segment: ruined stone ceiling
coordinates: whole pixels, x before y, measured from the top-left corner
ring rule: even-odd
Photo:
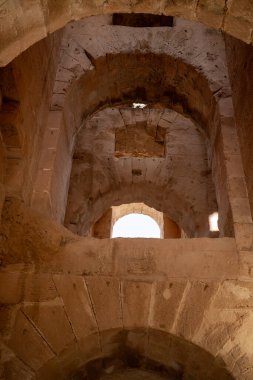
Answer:
[[[4,1],[0,3],[1,19],[1,26],[0,43],[1,49],[0,54],[1,58],[0,65],[5,65],[27,48],[50,33],[51,33],[62,27],[71,20],[78,20],[88,16],[100,14],[111,14],[117,12],[126,13],[137,12],[160,14],[162,13],[180,17],[191,20],[199,21],[215,29],[221,29],[234,36],[248,43],[252,43],[252,30],[251,25],[253,18],[251,0],[233,0],[229,2],[223,1],[218,2],[189,0],[191,1],[175,1],[171,2],[157,1],[143,1],[133,2],[129,0],[121,1],[116,1],[112,0],[99,2],[93,1],[88,2],[73,0],[66,0],[63,2],[56,2],[52,0],[45,2],[38,0],[29,3],[18,1]]]
[[[224,42],[219,32],[209,30],[199,24],[176,19],[173,27],[166,27],[142,28],[140,33],[138,28],[133,28],[110,25],[111,16],[100,16],[69,24],[65,27],[62,42],[60,60],[58,65],[51,104],[51,110],[66,108],[72,116],[77,129],[85,118],[100,107],[112,104],[119,104],[139,100],[151,102],[160,102],[196,119],[204,129],[208,129],[210,118],[214,105],[220,97],[227,97],[230,93],[230,89],[226,64]]]

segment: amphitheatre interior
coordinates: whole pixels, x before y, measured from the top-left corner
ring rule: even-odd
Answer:
[[[253,380],[253,126],[253,0],[119,0],[48,0],[0,1],[0,342],[0,380],[166,380]],[[160,228],[161,239],[112,238],[112,228],[119,219],[132,213],[150,215]],[[218,229],[210,228],[211,215],[218,215]]]

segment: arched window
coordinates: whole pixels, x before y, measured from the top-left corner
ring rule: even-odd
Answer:
[[[159,226],[154,219],[147,215],[135,213],[131,213],[120,218],[116,221],[113,227],[112,234],[112,238],[121,237],[126,237],[131,238],[135,237],[144,238],[161,238],[161,231]]]

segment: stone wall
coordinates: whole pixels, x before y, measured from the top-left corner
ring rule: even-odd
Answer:
[[[235,110],[236,121],[244,167],[245,176],[246,180],[249,197],[251,208],[251,212],[253,212],[253,180],[252,176],[253,164],[253,155],[252,144],[253,134],[252,130],[253,118],[253,90],[252,86],[253,76],[253,50],[252,46],[246,44],[241,41],[231,37],[227,36],[225,37],[226,45],[227,59],[229,72],[233,94],[233,102]]]
[[[32,191],[32,185],[37,168],[41,150],[41,137],[43,136],[48,115],[49,100],[51,95],[52,87],[52,80],[55,75],[59,44],[61,37],[61,33],[59,32],[36,44],[27,52],[25,52],[12,62],[10,66],[15,83],[17,100],[19,105],[19,117],[14,124],[20,141],[20,146],[22,161],[22,166],[18,173],[13,173],[17,183],[12,184],[10,196],[19,191],[19,195],[29,204]],[[7,82],[2,85],[7,87],[7,89],[3,88],[9,98],[10,94],[6,91],[13,85]]]

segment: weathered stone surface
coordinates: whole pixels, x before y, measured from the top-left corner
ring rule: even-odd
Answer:
[[[86,277],[85,279],[89,292],[94,309],[95,317],[98,324],[99,330],[106,330],[111,328],[115,328],[122,327],[122,307],[121,305],[122,301],[121,286],[120,282],[109,277],[108,278],[90,277]]]
[[[9,347],[13,349],[17,354],[18,357],[26,364],[34,370],[37,370],[44,364],[49,360],[54,357],[54,354],[48,345],[42,337],[21,311],[17,315],[15,326],[14,326],[12,335],[8,343]]]
[[[173,328],[174,331],[181,336],[187,339],[191,339],[199,328],[204,317],[204,312],[208,308],[217,289],[217,284],[213,283],[204,282],[200,283],[189,283],[183,298],[180,307],[178,311],[178,315]]]
[[[39,305],[35,303],[31,305],[25,303],[22,309],[24,313],[29,319],[38,329],[43,335],[45,339],[54,352],[58,354],[74,341],[75,337],[65,311],[61,300],[55,299],[54,301],[42,302]]]
[[[197,3],[197,10],[195,1],[179,1],[172,3],[162,3],[158,5],[152,2],[139,2],[133,5],[131,2],[119,2],[111,1],[108,3],[98,3],[92,2],[88,4],[82,5],[74,0],[69,0],[64,2],[64,6],[56,4],[53,2],[48,2],[46,7],[42,5],[40,1],[33,2],[33,7],[28,9],[25,5],[17,3],[16,8],[13,4],[3,3],[1,6],[1,12],[4,16],[4,23],[1,31],[2,35],[1,64],[3,65],[7,63],[24,50],[40,39],[44,37],[48,32],[52,32],[60,28],[73,19],[81,19],[88,16],[96,14],[119,12],[134,12],[163,13],[171,15],[181,16],[187,19],[196,19],[200,21],[205,22],[211,27],[224,29],[236,37],[251,43],[251,35],[250,28],[252,21],[252,10],[250,0],[243,1],[239,6],[234,1],[228,8],[224,2],[212,1]],[[18,20],[15,31],[14,30],[15,20]]]
[[[186,232],[190,236],[208,236],[209,232],[208,216],[212,213],[216,203],[209,170],[206,164],[206,154],[202,135],[189,120],[178,114],[174,114],[174,124],[164,120],[165,125],[161,128],[158,120],[158,124],[150,124],[156,109],[143,109],[137,110],[133,108],[105,109],[96,114],[79,134],[77,146],[74,155],[65,223],[68,228],[80,234],[87,234],[87,230],[91,227],[89,223],[89,213],[94,220],[106,212],[106,205],[115,204],[120,195],[121,203],[124,198],[128,202],[140,196],[148,204],[153,203],[161,211],[171,216]],[[131,113],[132,119],[125,122],[125,128],[129,128],[130,122],[132,130],[139,129],[139,123],[134,119],[137,115],[142,117],[143,124],[155,134],[159,128],[163,131],[165,148],[165,158],[161,161],[142,137],[138,139],[139,148],[137,149],[131,138],[126,143],[130,146],[123,148],[130,150],[132,145],[133,152],[124,152],[125,157],[115,157],[119,148],[117,144],[126,144],[124,136],[119,137],[116,133],[126,130],[121,128],[122,112],[127,110]],[[161,112],[161,117],[168,118],[173,112],[166,110]],[[144,150],[138,158],[133,153],[136,149],[141,152],[141,146]],[[88,192],[92,194],[93,202],[87,196]],[[86,181],[87,176],[91,176],[94,180]],[[189,208],[193,211],[194,215],[189,214]],[[149,192],[145,191],[147,187],[151,188]],[[187,216],[183,215],[187,208]],[[192,178],[196,179],[194,186]],[[175,201],[180,199],[180,205]],[[93,122],[97,125],[92,128]],[[117,143],[117,138],[122,141]],[[131,187],[127,192],[126,187]],[[84,213],[86,217],[83,223]]]
[[[150,318],[150,326],[155,329],[169,331],[171,331],[179,309],[186,286],[186,282],[180,282],[173,281],[169,282],[158,282],[153,284],[153,288],[151,292]]]
[[[0,7],[0,66],[9,61],[21,51],[28,50],[0,71],[0,272],[0,378],[4,380],[131,379],[158,379],[253,380],[253,330],[252,163],[251,131],[252,117],[252,47],[218,32],[224,30],[248,42],[252,42],[252,1],[219,0],[195,1],[83,1],[66,0],[61,2],[33,0],[29,2],[1,2]],[[112,225],[116,219],[132,211],[146,213],[154,218],[167,238],[168,217],[176,222],[174,231],[167,239],[109,239]],[[219,211],[219,232],[210,232],[209,214]],[[163,26],[164,14],[170,15],[170,26]],[[27,49],[43,36],[47,38]]]
[[[143,282],[138,283],[134,282],[125,281],[122,286],[122,302],[123,322],[123,326],[126,328],[148,327],[149,319],[150,298],[151,284]]]
[[[93,312],[89,296],[86,285],[83,278],[75,276],[67,275],[55,275],[54,280],[58,291],[63,300],[67,314],[69,320],[75,334],[78,339],[85,337],[93,332],[97,331],[97,324]]]

